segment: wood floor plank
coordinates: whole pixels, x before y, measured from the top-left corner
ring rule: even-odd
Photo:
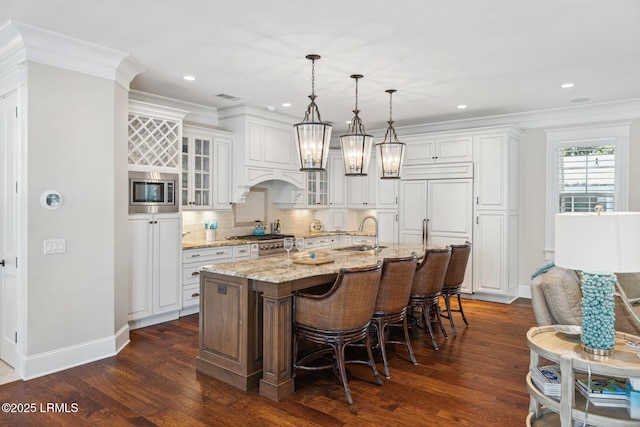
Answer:
[[[418,365],[411,364],[405,346],[390,346],[388,350],[391,379],[385,379],[382,387],[376,385],[371,369],[360,365],[349,365],[349,383],[354,401],[353,407],[347,404],[341,382],[330,372],[302,373],[295,378],[297,392],[278,403],[260,396],[257,390],[244,392],[195,371],[195,359],[198,353],[198,315],[187,316],[178,320],[131,331],[131,342],[116,356],[25,382],[20,381],[0,386],[0,402],[78,403],[78,411],[73,413],[41,412],[30,414],[0,413],[0,426],[168,426],[302,426],[306,427],[379,426],[523,426],[528,410],[529,399],[525,384],[529,355],[525,337],[526,331],[536,323],[529,300],[520,299],[509,305],[469,300],[462,301],[471,326],[466,328],[458,314],[453,314],[458,334],[447,339],[438,331],[435,335],[441,350],[435,351],[424,330],[412,327],[411,338]],[[382,369],[380,355],[376,354],[378,369]],[[444,318],[445,326],[449,333],[448,321]]]

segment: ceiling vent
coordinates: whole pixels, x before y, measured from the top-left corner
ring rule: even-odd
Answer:
[[[241,99],[240,98],[230,95],[222,93],[220,94],[219,94],[216,96],[227,100],[233,101],[237,101]]]

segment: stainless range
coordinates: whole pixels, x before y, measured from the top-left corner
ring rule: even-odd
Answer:
[[[286,252],[283,246],[285,238],[289,237],[293,238],[293,235],[281,234],[267,234],[263,235],[255,235],[233,236],[225,237],[229,240],[243,240],[256,241],[259,247],[258,256],[261,257],[285,254]]]

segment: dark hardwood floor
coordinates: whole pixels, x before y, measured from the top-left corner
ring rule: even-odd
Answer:
[[[412,331],[412,342],[419,365],[410,364],[405,347],[390,350],[391,379],[381,387],[376,384],[370,369],[357,365],[348,366],[354,406],[347,405],[340,381],[327,370],[316,374],[303,372],[296,379],[296,393],[277,403],[261,397],[256,389],[247,393],[195,372],[198,343],[198,319],[196,315],[131,332],[131,343],[116,356],[29,381],[20,381],[0,386],[0,403],[36,404],[36,413],[0,413],[0,426],[357,426],[362,425],[391,426],[521,426],[525,424],[529,400],[525,385],[529,356],[525,333],[535,322],[529,299],[519,299],[510,305],[465,300],[463,304],[471,326],[466,330],[458,314],[454,314],[459,336],[446,339],[438,332],[440,351],[434,351],[422,330]]]

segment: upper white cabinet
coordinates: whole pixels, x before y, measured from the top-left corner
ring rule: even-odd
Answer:
[[[377,185],[378,181],[376,158],[372,156],[368,170],[368,175],[364,176],[347,176],[345,177],[347,184],[348,207],[356,209],[372,209],[376,208]]]
[[[128,130],[128,156],[129,170],[147,170],[173,172],[178,173],[180,166],[180,148],[182,133],[182,121],[187,111],[160,106],[133,100],[129,100]]]
[[[306,191],[306,208],[325,208],[329,207],[329,200],[328,175],[327,171],[307,172]]]
[[[473,156],[472,136],[469,134],[460,135],[450,134],[444,134],[440,135],[412,135],[403,137],[403,142],[407,143],[404,164],[407,165],[464,162],[472,160]]]
[[[304,173],[299,170],[299,163],[292,125],[298,121],[293,118],[273,113],[254,107],[244,106],[218,110],[220,127],[235,134],[235,140],[233,146],[233,202],[239,202],[243,201],[251,186],[264,181],[277,179],[288,182],[301,190],[305,190],[306,178]]]
[[[377,209],[397,209],[399,201],[398,197],[400,179],[378,179],[376,184],[377,186],[377,200],[376,205]]]
[[[182,183],[181,202],[183,210],[198,209],[231,209],[232,177],[231,173],[232,147],[233,140],[230,134],[211,129],[185,125],[183,130],[182,147]]]
[[[329,206],[332,208],[347,208],[347,199],[346,178],[344,174],[344,166],[341,152],[332,150],[329,154],[328,164],[329,188]]]

